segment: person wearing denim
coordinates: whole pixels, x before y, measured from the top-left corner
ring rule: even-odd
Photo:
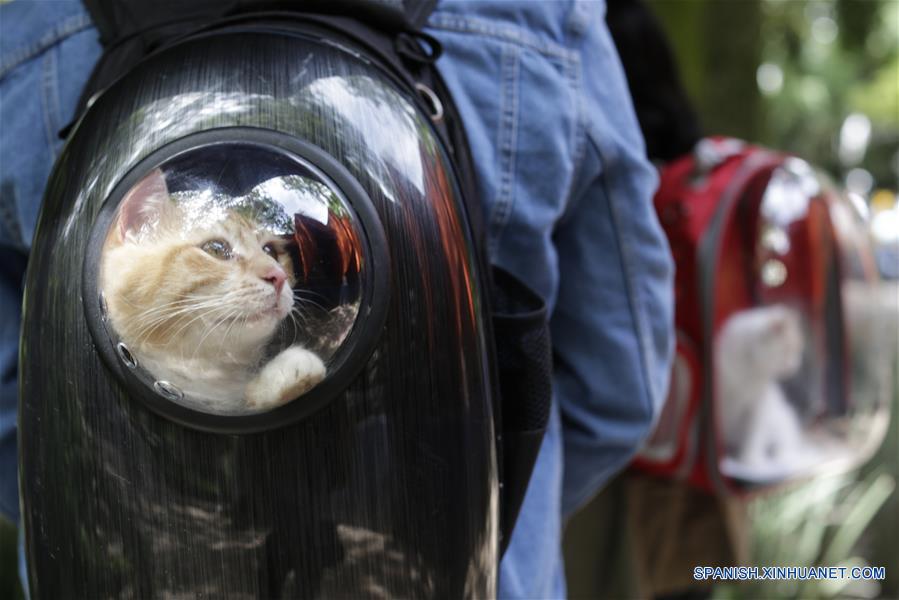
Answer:
[[[81,90],[100,54],[100,46],[88,16],[78,0],[57,0],[31,1],[17,0],[0,5],[0,515],[16,524],[19,519],[16,436],[18,342],[25,267],[45,185],[54,162],[63,144],[57,133],[72,119]],[[24,554],[20,548],[20,575],[24,585]]]
[[[469,137],[484,206],[490,259],[526,282],[546,300],[550,311],[554,354],[554,399],[550,424],[500,572],[500,598],[561,598],[566,595],[560,541],[564,519],[589,499],[616,472],[625,466],[649,431],[665,397],[673,348],[673,262],[651,202],[658,178],[647,159],[622,68],[604,21],[605,3],[600,1],[532,2],[443,1],[429,21],[429,32],[441,42],[444,52],[437,65],[458,104]]]
[[[429,30],[445,47],[438,65],[459,106],[469,136],[483,198],[491,260],[530,284],[549,303],[554,341],[554,401],[550,424],[514,534],[501,566],[500,597],[547,598],[566,595],[559,547],[563,520],[627,462],[648,430],[665,394],[672,348],[672,262],[650,202],[657,178],[647,161],[620,65],[603,20],[604,4],[599,1],[489,3],[445,0],[430,19]],[[79,94],[100,51],[96,33],[76,0],[15,1],[0,5],[0,263],[3,275],[0,285],[0,510],[14,520],[18,514],[15,468],[16,363],[23,271],[45,182],[61,145],[56,132],[71,119]]]

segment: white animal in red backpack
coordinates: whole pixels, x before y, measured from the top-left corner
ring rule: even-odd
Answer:
[[[783,472],[807,462],[808,452],[799,415],[784,393],[781,382],[796,374],[802,365],[804,344],[800,318],[796,311],[782,304],[738,311],[726,321],[717,336],[715,358],[718,422],[728,458],[739,465],[741,471],[760,474]]]

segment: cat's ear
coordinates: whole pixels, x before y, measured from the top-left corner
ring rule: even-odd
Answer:
[[[154,225],[162,221],[171,203],[164,173],[157,168],[147,175],[131,189],[120,204],[117,231],[119,242],[123,242],[129,234],[141,231],[145,225]]]

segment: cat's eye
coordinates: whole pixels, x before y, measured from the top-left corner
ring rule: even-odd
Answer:
[[[218,259],[227,260],[233,258],[233,250],[230,244],[226,241],[219,239],[214,239],[203,243],[200,247],[203,251]]]
[[[274,243],[270,242],[265,244],[262,248],[263,252],[272,258],[277,260],[279,255],[279,251],[277,247]]]

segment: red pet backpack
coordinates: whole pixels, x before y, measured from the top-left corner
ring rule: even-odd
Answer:
[[[668,399],[655,429],[635,461],[635,468],[717,492],[744,493],[823,473],[850,468],[869,457],[882,441],[888,423],[895,359],[896,305],[879,292],[879,278],[861,209],[836,192],[821,174],[798,158],[726,138],[703,139],[694,152],[664,167],[654,204],[676,260],[676,312],[677,346]]]

